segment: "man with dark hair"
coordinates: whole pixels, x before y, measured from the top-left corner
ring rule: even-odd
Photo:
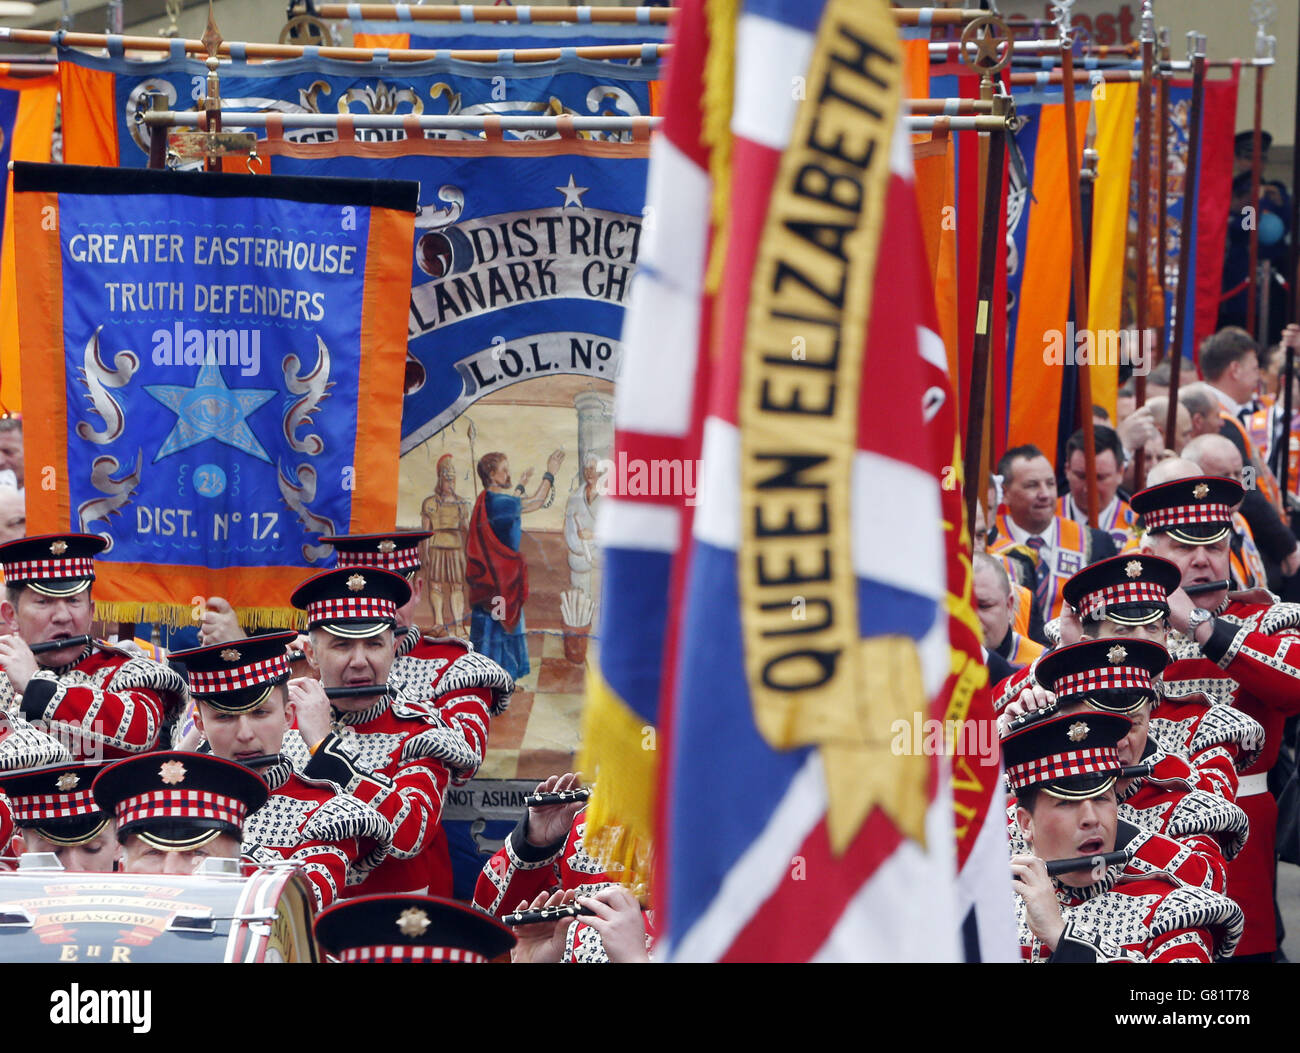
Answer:
[[[1036,580],[1032,584],[1036,602],[1045,620],[1059,616],[1062,602],[1060,590],[1068,578],[1088,564],[1117,554],[1113,539],[1103,530],[1084,525],[1058,515],[1055,474],[1046,457],[1035,446],[1022,446],[1008,450],[998,462],[998,473],[1003,476],[1003,494],[1006,511],[998,513],[995,520],[996,537],[989,540],[986,551],[992,556],[1014,546],[1025,546],[1037,555]]]
[[[186,687],[176,672],[147,658],[108,645],[86,643],[93,617],[94,557],[107,543],[97,535],[66,534],[31,537],[0,545],[0,565],[5,577],[6,599],[0,603],[0,614],[12,634],[0,637],[0,708],[14,710],[30,721],[43,721],[78,759],[116,758],[155,749],[165,722],[178,709]],[[69,644],[34,653],[31,645],[56,644],[65,639]]]
[[[267,802],[247,817],[242,831],[242,855],[258,864],[291,863],[299,868],[312,887],[319,910],[343,895],[346,885],[358,885],[386,857],[392,838],[391,824],[368,805],[344,793],[338,785],[325,780],[311,780],[294,771],[291,758],[281,753],[284,737],[297,715],[285,688],[290,672],[286,649],[298,634],[285,631],[174,653],[173,658],[185,666],[196,708],[195,720],[214,756],[253,767],[267,784],[270,794]],[[315,704],[325,707],[328,720],[328,701],[316,696]]]
[[[1121,550],[1136,537],[1136,517],[1119,491],[1125,463],[1123,447],[1116,430],[1098,423],[1094,428],[1094,456],[1098,509],[1098,527],[1110,534],[1117,550]],[[1057,514],[1081,524],[1088,524],[1086,458],[1083,429],[1079,429],[1067,440],[1065,473],[1070,492],[1058,499]]]
[[[1090,962],[1146,961],[1206,963],[1231,956],[1242,930],[1242,911],[1228,896],[1188,884],[1165,872],[1125,877],[1125,862],[1105,866],[1091,861],[1126,845],[1136,828],[1119,820],[1115,786],[1122,769],[1116,744],[1131,730],[1131,722],[1120,715],[1100,713],[1054,715],[1013,728],[1002,741],[1008,783],[1018,799],[1016,818],[1028,851],[1010,858],[1022,954],[1025,961]],[[1080,859],[1080,867],[1054,877],[1047,874],[1047,861]]]

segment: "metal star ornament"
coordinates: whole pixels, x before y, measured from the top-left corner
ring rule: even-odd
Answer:
[[[1067,732],[1067,737],[1073,742],[1079,742],[1085,739],[1089,733],[1089,729],[1087,724],[1083,722],[1076,722],[1070,726]]]
[[[1134,579],[1140,576],[1142,572],[1142,564],[1137,560],[1130,560],[1125,566],[1125,573],[1128,578]]]
[[[1125,660],[1127,656],[1127,652],[1125,648],[1119,645],[1115,645],[1108,650],[1107,657],[1110,662],[1117,665]]]

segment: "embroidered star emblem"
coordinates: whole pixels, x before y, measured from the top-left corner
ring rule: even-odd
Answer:
[[[1125,573],[1128,578],[1134,579],[1140,576],[1142,572],[1142,564],[1137,560],[1130,560],[1125,566]]]
[[[233,648],[225,648],[220,653],[220,657],[225,661],[233,663],[239,661],[241,657],[241,652]]]
[[[1108,650],[1107,655],[1108,661],[1114,664],[1118,664],[1124,661],[1127,656],[1127,652],[1125,648],[1119,645],[1115,645]]]
[[[50,552],[55,555],[61,555],[66,552],[69,546],[64,540],[55,540],[50,546]]]
[[[349,591],[358,592],[365,588],[366,580],[361,574],[354,574],[347,579],[346,586]]]
[[[396,923],[402,935],[412,938],[420,937],[431,924],[425,911],[412,906],[403,911],[398,917]]]
[[[80,778],[74,773],[68,772],[61,775],[56,782],[57,789],[62,792],[67,792],[75,788],[79,784]]]
[[[556,186],[555,189],[563,194],[565,199],[561,208],[565,208],[574,205],[585,211],[586,207],[581,200],[582,195],[589,190],[589,187],[576,186],[574,177],[571,172],[567,186]]]
[[[186,770],[182,762],[173,760],[165,762],[160,766],[159,773],[162,783],[169,785],[177,785],[184,781]]]
[[[1205,498],[1209,492],[1209,488],[1207,484],[1203,483],[1198,483],[1193,489],[1193,496],[1199,500]]]
[[[1083,722],[1076,722],[1070,726],[1067,732],[1067,737],[1073,742],[1079,742],[1086,738],[1090,732],[1087,724]]]
[[[397,545],[391,540],[384,540],[378,544],[378,551],[385,554],[389,554],[395,551]]]
[[[206,363],[201,366],[193,387],[173,385],[146,385],[146,392],[178,417],[154,459],[153,463],[209,439],[215,440],[271,464],[269,456],[247,423],[250,415],[278,393],[272,389],[228,388],[216,363]]]

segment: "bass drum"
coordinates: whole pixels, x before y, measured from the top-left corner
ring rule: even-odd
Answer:
[[[120,962],[171,963],[194,962],[318,962],[320,958],[313,932],[314,898],[306,881],[289,867],[256,871],[250,876],[180,876],[77,873],[42,871],[0,872],[0,962]]]

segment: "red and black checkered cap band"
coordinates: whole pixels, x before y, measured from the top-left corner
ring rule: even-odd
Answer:
[[[379,597],[358,596],[356,597],[323,599],[309,602],[307,606],[308,621],[313,624],[344,621],[396,621],[397,607],[391,600]]]
[[[1070,697],[1089,694],[1098,690],[1136,690],[1155,692],[1150,672],[1143,667],[1104,666],[1061,676],[1050,689],[1058,696]]]
[[[247,810],[245,802],[239,799],[205,791],[176,788],[151,791],[141,795],[125,798],[117,807],[116,817],[120,827],[144,820],[161,819],[194,819],[215,820],[242,828]]]
[[[1077,776],[1115,774],[1120,767],[1117,746],[1112,745],[1051,755],[1007,767],[1006,776],[1012,791]]]
[[[1095,592],[1086,594],[1080,601],[1079,615],[1084,618],[1094,613],[1104,613],[1107,608],[1124,605],[1168,606],[1168,598],[1165,589],[1157,583],[1142,581],[1134,581],[1107,586]]]
[[[290,671],[287,655],[282,653],[265,660],[227,669],[188,672],[191,692],[195,694],[210,694],[227,691],[243,690],[261,686],[288,676]]]
[[[73,818],[97,813],[101,810],[94,800],[89,786],[84,790],[58,794],[18,795],[11,798],[15,821],[26,824],[44,820]]]
[[[339,569],[355,567],[383,569],[400,575],[404,575],[420,566],[419,551],[417,547],[408,547],[387,553],[375,551],[339,551],[337,565]]]
[[[1143,514],[1142,519],[1146,529],[1150,531],[1190,525],[1198,525],[1231,524],[1232,510],[1227,504],[1212,503],[1206,504],[1199,503],[1194,505],[1183,505],[1149,510]]]
[[[72,557],[59,559],[25,560],[0,563],[7,583],[16,585],[30,581],[78,579],[94,579],[94,560],[88,557]]]
[[[450,963],[473,964],[484,963],[488,960],[480,953],[464,949],[433,946],[402,946],[383,945],[343,949],[338,956],[339,961],[345,963]]]

